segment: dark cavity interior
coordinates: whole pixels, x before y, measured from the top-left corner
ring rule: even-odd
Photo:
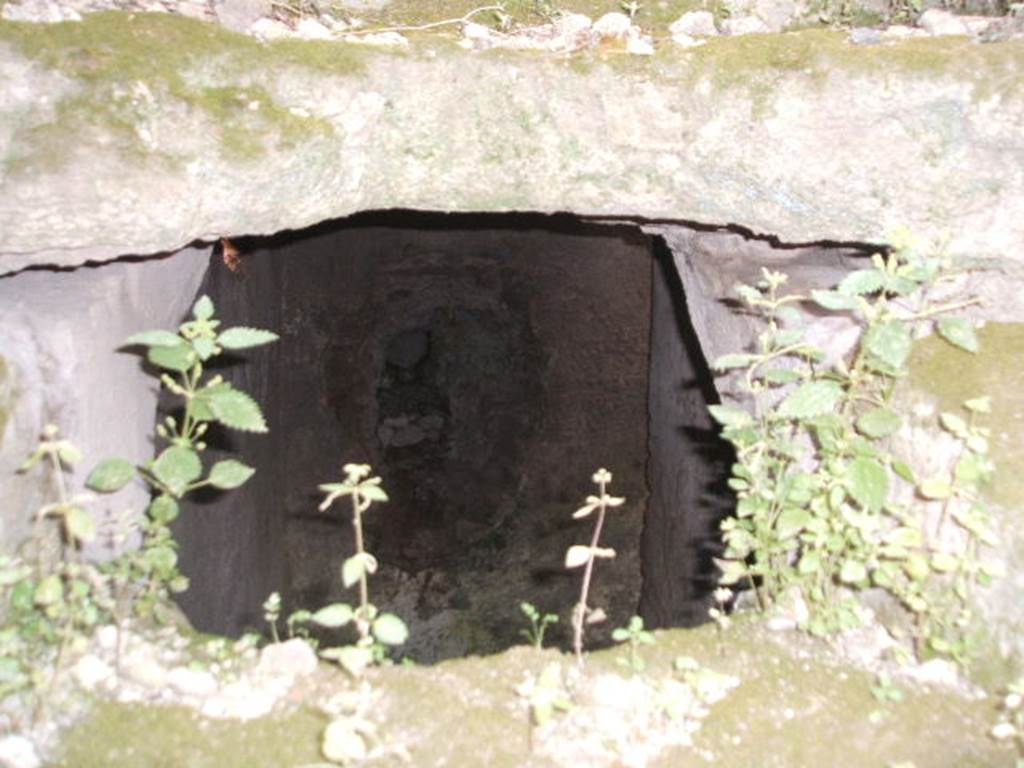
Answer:
[[[357,597],[341,585],[339,566],[352,551],[351,509],[343,503],[320,513],[318,484],[341,480],[343,463],[370,463],[391,499],[372,508],[366,518],[367,548],[379,558],[381,570],[370,579],[371,601],[407,620],[412,638],[402,652],[421,662],[500,649],[522,640],[521,600],[561,617],[548,636],[553,643],[567,643],[581,573],[562,568],[566,547],[589,542],[593,520],[574,521],[571,514],[595,488],[590,477],[599,466],[613,471],[612,493],[628,498],[624,507],[611,511],[601,543],[616,548],[617,558],[597,565],[589,604],[605,608],[610,620],[587,631],[595,645],[639,611],[652,627],[703,621],[712,578],[709,546],[726,498],[715,489],[728,457],[709,426],[705,407],[715,396],[668,250],[633,226],[600,226],[569,217],[405,214],[364,215],[288,235],[238,242],[243,255],[233,270],[215,253],[201,292],[210,294],[226,321],[274,329],[282,339],[224,372],[262,403],[272,432],[265,436],[221,436],[221,447],[239,451],[258,473],[242,490],[195,503],[180,531],[182,567],[193,582],[180,604],[199,629],[230,634],[263,629],[261,603],[272,590],[281,592],[287,612]]]

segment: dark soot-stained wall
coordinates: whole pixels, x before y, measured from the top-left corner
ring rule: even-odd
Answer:
[[[641,592],[640,538],[647,515],[644,612],[659,626],[688,619],[675,603],[695,599],[687,574],[694,564],[673,563],[673,547],[692,545],[692,524],[664,522],[681,511],[668,495],[699,490],[700,472],[664,483],[662,465],[679,457],[661,445],[682,434],[683,416],[703,427],[704,393],[692,386],[679,312],[664,278],[668,260],[654,257],[650,241],[632,228],[589,226],[572,220],[507,216],[468,217],[391,214],[365,217],[242,246],[244,255],[236,272],[214,257],[204,286],[229,324],[242,323],[275,329],[282,337],[258,363],[233,366],[225,373],[265,405],[271,435],[229,437],[258,472],[244,488],[192,511],[181,530],[182,564],[193,585],[180,602],[199,628],[230,633],[261,625],[260,605],[270,591],[281,590],[289,610],[353,597],[341,589],[338,568],[353,546],[347,506],[318,513],[318,484],[340,479],[344,462],[371,463],[392,499],[368,512],[366,545],[382,562],[370,585],[373,602],[404,617],[413,632],[405,653],[425,661],[468,652],[494,650],[518,641],[521,599],[562,615],[551,640],[566,639],[579,576],[561,568],[566,546],[588,541],[592,523],[570,518],[582,498],[593,490],[589,476],[601,465],[615,473],[612,491],[627,497],[627,505],[612,512],[602,542],[617,549],[619,557],[598,567],[590,604],[606,608],[611,621],[591,633],[597,641],[636,612]],[[652,364],[664,381],[652,389],[651,446],[665,455],[651,463],[655,508],[647,513],[648,375],[652,342],[664,359]],[[653,274],[657,301],[652,314],[663,330],[651,334]]]

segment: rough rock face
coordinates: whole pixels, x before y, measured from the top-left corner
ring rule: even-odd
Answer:
[[[496,56],[463,51],[442,36],[426,37],[407,53],[384,52],[344,43],[261,43],[191,19],[154,15],[95,14],[78,23],[57,25],[0,24],[0,67],[6,77],[0,108],[0,154],[6,159],[0,186],[0,269],[174,249],[200,237],[281,231],[366,209],[398,207],[455,211],[535,210],[735,224],[788,241],[881,241],[889,228],[902,224],[927,235],[949,230],[954,251],[1015,259],[1024,234],[1024,135],[1023,41],[980,46],[958,37],[854,47],[839,33],[820,32],[714,39],[697,48],[664,47],[642,63],[588,55],[567,63],[527,53]]]
[[[0,21],[0,275],[38,266],[80,267],[63,273],[21,272],[0,282],[0,471],[7,477],[42,422],[57,420],[93,459],[117,450],[143,457],[154,401],[150,382],[127,357],[112,365],[110,350],[139,327],[171,326],[189,305],[208,251],[189,251],[171,260],[82,267],[87,262],[163,252],[222,236],[278,233],[369,209],[411,208],[445,212],[568,211],[598,220],[631,220],[665,239],[679,273],[695,333],[708,359],[743,346],[752,328],[722,306],[732,284],[767,262],[799,273],[796,279],[827,284],[843,272],[845,256],[792,249],[793,244],[880,242],[898,224],[932,239],[947,234],[949,251],[979,260],[973,286],[989,301],[975,317],[1021,321],[1024,264],[1024,40],[981,45],[961,37],[894,41],[884,34],[854,46],[843,33],[816,31],[770,36],[715,37],[689,49],[665,44],[643,60],[590,52],[568,59],[523,52],[473,52],[457,47],[457,35],[424,35],[400,53],[340,42],[259,41],[181,17],[112,13],[54,26]],[[372,425],[368,434],[397,448],[430,439],[437,423],[396,413]],[[42,492],[25,477],[4,491],[10,509],[30,509]],[[0,532],[5,547],[23,535],[26,521],[10,517]],[[415,339],[395,342],[395,365],[415,353]],[[677,358],[665,361],[666,376],[687,374]],[[733,229],[712,235],[683,223]],[[654,316],[669,318],[663,302]]]

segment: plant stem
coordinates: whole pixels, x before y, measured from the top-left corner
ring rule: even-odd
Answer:
[[[360,602],[360,619],[357,624],[361,640],[365,640],[369,635],[369,628],[366,616],[368,605],[368,587],[365,565],[360,570],[359,586]],[[361,522],[361,498],[358,492],[354,490],[351,495],[353,508],[353,524],[355,535],[355,543],[358,556],[362,557],[364,553],[364,547],[363,532]]]
[[[605,512],[605,483],[603,479],[599,484],[599,497],[601,501],[598,508],[598,515],[590,545],[590,554],[586,564],[581,590],[580,600],[574,616],[574,651],[578,661],[582,664],[582,649],[583,627],[585,622],[587,609],[587,601],[595,557],[593,552],[597,546],[603,525]]]

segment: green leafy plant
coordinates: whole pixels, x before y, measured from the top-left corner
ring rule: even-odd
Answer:
[[[516,692],[528,702],[531,726],[543,726],[558,712],[569,712],[573,706],[570,696],[563,683],[561,666],[554,662],[547,665],[537,677],[531,676],[516,688]]]
[[[593,482],[598,485],[600,495],[587,497],[583,506],[574,512],[573,519],[582,519],[597,511],[597,518],[589,546],[581,545],[573,545],[568,548],[565,558],[565,568],[570,569],[584,566],[579,600],[573,610],[572,621],[574,633],[573,648],[578,661],[582,662],[582,650],[585,625],[603,621],[606,617],[602,608],[592,609],[587,604],[595,559],[614,559],[615,551],[611,548],[603,548],[598,545],[607,509],[621,506],[626,500],[622,497],[613,497],[606,492],[607,485],[612,481],[612,475],[608,470],[601,468],[592,477]]]
[[[629,668],[636,674],[642,673],[646,668],[646,663],[640,654],[640,646],[654,644],[655,639],[652,633],[644,629],[643,619],[639,616],[633,616],[626,627],[615,628],[612,634],[612,641],[628,644],[628,659],[616,659],[619,663]]]
[[[146,331],[130,336],[125,345],[144,347],[147,362],[155,369],[164,388],[183,402],[180,417],[169,416],[155,428],[158,436],[166,445],[155,458],[137,467],[124,458],[108,458],[95,467],[85,483],[90,489],[103,493],[117,492],[138,476],[155,494],[140,525],[143,545],[114,559],[107,569],[135,591],[130,598],[140,616],[160,612],[170,593],[183,591],[189,584],[177,568],[177,546],[169,526],[179,516],[179,501],[188,493],[207,486],[226,491],[241,486],[253,475],[254,469],[235,459],[217,460],[206,473],[202,456],[207,447],[204,438],[212,422],[237,431],[264,433],[269,431],[257,401],[218,375],[206,377],[208,363],[225,352],[253,348],[276,341],[277,335],[269,331],[246,327],[233,327],[221,330],[212,300],[204,294],[193,306],[191,319],[181,324],[176,332],[161,330]]]
[[[528,602],[521,602],[520,609],[530,623],[530,628],[520,630],[520,634],[536,649],[542,648],[546,629],[549,624],[557,623],[559,617],[554,614],[541,614],[534,605]]]
[[[998,569],[979,560],[979,545],[993,542],[988,515],[978,493],[991,471],[985,432],[972,418],[987,407],[985,399],[968,402],[969,419],[943,414],[940,425],[964,446],[951,475],[918,481],[908,464],[890,451],[887,440],[905,421],[891,404],[896,383],[907,374],[914,333],[923,325],[932,325],[945,340],[972,353],[979,347],[972,323],[963,318],[943,316],[976,302],[972,300],[935,300],[935,289],[956,279],[948,260],[906,244],[887,255],[875,255],[870,267],[849,273],[834,290],[812,290],[809,296],[782,293],[787,276],[765,269],[757,286],[741,285],[736,290],[749,312],[761,318],[766,326],[753,351],[725,355],[714,362],[715,370],[737,372],[754,405],[752,413],[732,405],[711,406],[711,413],[738,454],[729,484],[737,494],[737,512],[721,524],[727,549],[721,562],[723,586],[745,581],[755,589],[760,606],[765,609],[787,592],[796,591],[809,607],[806,629],[815,634],[828,634],[858,624],[862,615],[854,593],[874,585],[892,593],[914,617],[913,642],[918,653],[928,650],[963,660],[967,652],[968,596],[974,585],[987,583]],[[807,302],[829,311],[851,314],[863,328],[853,350],[832,360],[806,337],[801,314],[794,305]],[[929,527],[928,501],[947,503],[934,530]]]
[[[69,495],[64,472],[82,459],[81,452],[69,441],[61,438],[58,426],[47,425],[35,450],[17,471],[25,473],[40,463],[46,470],[56,500],[39,508],[34,516],[34,561],[31,565],[19,557],[3,556],[0,560],[0,590],[5,595],[4,625],[0,632],[0,698],[23,689],[42,690],[59,676],[67,651],[74,646],[83,644],[89,632],[112,614],[113,602],[110,586],[95,566],[81,558],[82,546],[96,539],[97,525],[85,506],[92,499],[88,494]],[[48,678],[43,671],[52,665],[53,673]]]
[[[374,502],[384,502],[388,500],[379,477],[370,477],[371,466],[363,464],[346,464],[343,469],[346,476],[342,482],[323,484],[319,488],[327,494],[319,509],[325,512],[338,498],[350,497],[356,552],[344,561],[341,568],[342,583],[347,588],[358,586],[359,603],[355,607],[343,602],[333,603],[313,613],[303,613],[300,618],[291,617],[288,622],[308,621],[326,628],[340,628],[351,623],[355,626],[358,636],[355,644],[328,648],[320,652],[322,657],[336,661],[353,676],[359,676],[368,665],[384,658],[387,646],[399,646],[408,639],[408,628],[402,620],[393,614],[380,612],[369,600],[367,577],[377,571],[377,559],[365,549],[362,516]]]

